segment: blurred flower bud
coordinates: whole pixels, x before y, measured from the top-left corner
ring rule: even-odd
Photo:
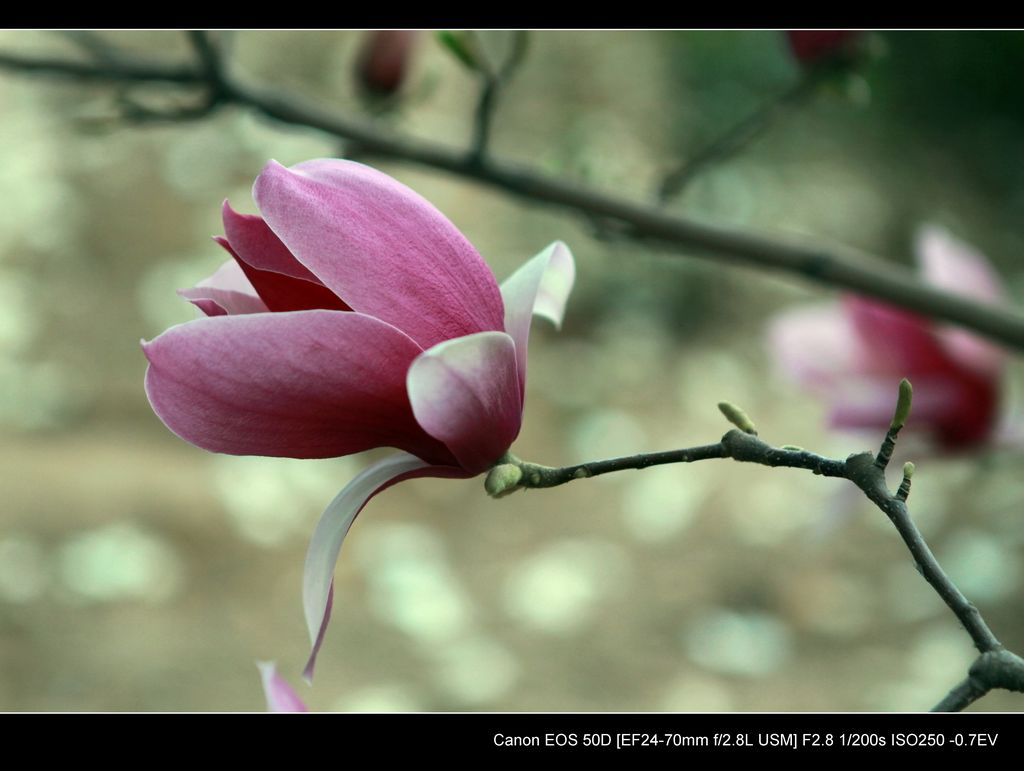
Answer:
[[[858,30],[787,30],[785,34],[790,48],[795,58],[803,65],[811,65],[826,60],[840,58],[851,53],[851,44],[863,34]]]
[[[374,30],[365,32],[356,66],[356,78],[358,83],[367,93],[381,97],[391,96],[400,89],[408,73],[418,34],[416,30]]]

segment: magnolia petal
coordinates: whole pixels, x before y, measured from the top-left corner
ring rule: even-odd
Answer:
[[[265,313],[269,310],[234,259],[222,264],[215,273],[192,288],[178,290],[178,294],[191,302],[198,307],[208,316],[235,314]]]
[[[928,225],[921,228],[916,237],[916,252],[923,276],[931,285],[983,302],[998,303],[1006,301],[1006,293],[1000,278],[986,257],[970,245],[957,239],[944,229],[933,225]]]
[[[949,371],[956,367],[936,335],[932,323],[924,317],[898,309],[892,306],[859,296],[846,296],[842,303],[861,340],[867,362],[866,369],[876,373],[891,373],[912,378],[916,374]]]
[[[268,270],[259,270],[243,260],[235,250],[229,240],[221,237],[215,237],[215,241],[231,255],[254,289],[269,310],[273,312],[283,312],[300,310],[323,309],[347,311],[351,309],[332,292],[317,281],[311,281]]]
[[[222,205],[222,220],[224,225],[226,238],[239,258],[253,268],[260,271],[267,271],[315,283],[320,283],[316,276],[300,263],[269,227],[263,219],[257,215],[247,215],[236,212],[226,199]]]
[[[298,696],[292,687],[276,672],[276,666],[274,662],[257,662],[260,673],[268,711],[289,713],[308,712],[308,708]]]
[[[506,452],[519,432],[522,415],[522,404],[518,385],[515,343],[509,335],[499,332],[482,332],[441,343],[420,354],[410,367],[407,378],[409,398],[415,418],[427,433],[444,443],[454,455],[461,467],[473,475],[488,468]]]
[[[426,434],[413,417],[405,386],[406,371],[421,349],[410,339],[391,325],[361,314],[315,310],[286,313],[258,314],[201,319],[174,327],[143,346],[150,363],[145,386],[154,411],[175,434],[192,443],[214,452],[306,458],[336,457],[380,446],[395,446],[436,462],[451,463],[452,456],[443,445]]]
[[[925,279],[932,285],[985,303],[1004,304],[1008,298],[1001,279],[984,255],[938,226],[924,226],[918,234],[916,244],[917,256]],[[984,374],[999,375],[1006,360],[1005,351],[978,336],[954,327],[939,326],[938,333],[949,354],[962,364]]]
[[[401,329],[425,348],[446,340],[482,331],[503,329],[502,298],[489,267],[457,228],[425,199],[387,175],[363,165],[345,160],[314,160],[288,169],[271,160],[257,179],[252,193],[267,223],[295,257],[353,309],[381,319]]]
[[[435,466],[407,453],[398,453],[370,466],[349,482],[327,507],[317,525],[308,548],[303,579],[303,598],[305,617],[313,648],[303,674],[307,681],[311,681],[316,660],[329,621],[333,598],[333,575],[344,539],[357,516],[372,497],[387,488],[401,481],[422,476],[449,477],[462,477],[467,475],[460,469],[446,466]]]
[[[525,384],[527,368],[527,352],[530,329],[533,315],[545,317],[560,329],[568,298],[575,280],[575,267],[572,254],[564,243],[557,240],[527,262],[500,285],[505,309],[505,330],[515,342],[519,383],[521,399],[525,398]]]
[[[784,312],[771,322],[768,332],[768,344],[782,370],[800,386],[816,392],[828,392],[840,381],[863,368],[867,357],[856,330],[847,315],[835,303],[801,308]]]

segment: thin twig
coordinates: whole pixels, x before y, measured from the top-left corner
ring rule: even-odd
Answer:
[[[158,82],[187,85],[202,84],[205,79],[202,73],[190,65],[164,63],[142,59],[121,53],[104,61],[79,62],[63,58],[32,57],[0,52],[0,68],[22,73],[55,76],[74,80],[111,83]]]
[[[808,451],[773,447],[753,434],[733,429],[719,443],[663,452],[637,455],[555,468],[524,462],[510,455],[501,462],[521,467],[522,475],[516,486],[527,489],[553,487],[573,481],[616,471],[645,468],[668,463],[683,463],[718,458],[726,458],[773,467],[802,468],[823,476],[847,479],[857,485],[873,503],[890,518],[910,551],[922,575],[962,623],[981,653],[998,650],[1001,646],[974,605],[967,600],[940,566],[909,514],[906,503],[888,492],[882,470],[875,463],[875,457],[870,453],[855,454],[844,460],[827,458]]]
[[[981,654],[970,667],[968,678],[957,685],[931,711],[959,711],[991,690],[1001,688],[1016,692],[1024,692],[1024,659],[1009,651],[1000,647]]]
[[[974,681],[971,677],[967,677],[953,688],[944,698],[929,711],[936,712],[958,712],[963,710],[972,703],[987,694],[989,689]]]
[[[358,143],[363,154],[434,168],[474,180],[534,203],[545,203],[570,210],[594,220],[617,224],[621,235],[668,245],[691,256],[716,258],[794,274],[821,285],[857,292],[936,319],[959,324],[985,337],[1024,351],[1024,315],[1008,309],[980,303],[927,285],[901,267],[846,247],[826,247],[701,223],[664,213],[645,205],[543,175],[533,169],[490,158],[486,164],[480,164],[472,153],[451,149],[443,145],[389,134],[376,125],[363,123],[322,108],[298,96],[245,84],[224,73],[220,101],[242,105],[280,122],[310,128]],[[203,72],[190,65],[168,65],[120,57],[115,64],[35,58],[0,53],[0,69],[116,84],[128,82],[162,82],[193,85],[208,83]]]
[[[810,70],[805,72],[795,84],[760,106],[757,110],[664,176],[658,192],[658,198],[663,204],[680,193],[691,180],[708,167],[730,159],[764,133],[787,110],[801,103],[814,94],[820,81],[819,70]]]
[[[484,165],[494,117],[497,108],[499,95],[504,86],[524,59],[527,49],[528,33],[524,31],[514,31],[510,48],[503,62],[496,69],[486,64],[478,71],[481,81],[481,88],[474,114],[473,134],[471,156],[478,165]]]
[[[207,81],[211,85],[211,90],[220,91],[223,80],[223,63],[217,46],[207,31],[199,30],[189,30],[187,34],[188,39],[194,50],[198,61]]]
[[[476,164],[483,165],[487,150],[493,117],[501,84],[498,78],[489,74],[482,74],[481,79],[481,88],[474,114],[473,132],[471,156]]]
[[[116,48],[100,34],[87,30],[62,30],[57,33],[68,40],[94,60],[105,62],[117,61]]]
[[[798,448],[772,446],[758,437],[750,419],[734,405],[719,405],[726,417],[741,428],[730,430],[718,443],[662,452],[644,454],[559,467],[548,467],[523,461],[508,452],[496,465],[485,479],[485,489],[494,497],[502,497],[519,489],[547,488],[616,471],[637,470],[668,463],[687,463],[713,459],[729,459],[768,466],[807,469],[818,475],[847,479],[856,485],[892,522],[913,557],[917,569],[964,627],[981,655],[971,667],[969,678],[955,687],[935,709],[962,709],[994,688],[1024,691],[1024,660],[1004,649],[977,609],[961,592],[936,559],[911,517],[905,501],[913,468],[908,463],[904,468],[904,480],[896,494],[891,493],[886,485],[884,463],[877,462],[883,453],[891,450],[897,434],[909,414],[911,390],[908,383],[902,383],[892,424],[878,455],[866,452],[851,455],[844,460],[832,459]]]

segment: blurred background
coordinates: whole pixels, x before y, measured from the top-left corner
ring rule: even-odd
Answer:
[[[217,456],[176,439],[153,415],[142,389],[145,361],[138,343],[198,314],[174,292],[211,274],[224,258],[214,242],[222,199],[253,213],[250,184],[270,157],[287,164],[346,151],[335,138],[270,123],[234,106],[199,121],[128,127],[114,119],[116,89],[0,71],[0,600],[0,710],[263,710],[256,660],[274,659],[313,709],[345,711],[528,710],[925,710],[962,678],[974,654],[969,638],[921,578],[887,519],[837,480],[722,461],[623,473],[493,501],[481,481],[421,480],[401,485],[372,501],[349,535],[337,572],[335,610],[312,689],[298,683],[308,647],[300,599],[303,555],[316,518],[337,491],[380,453],[323,461]],[[834,456],[876,447],[880,438],[827,430],[827,408],[783,377],[764,336],[776,313],[836,294],[787,278],[599,237],[585,220],[421,168],[378,163],[445,211],[488,260],[500,280],[556,237],[576,254],[578,277],[562,333],[535,325],[524,429],[514,448],[520,458],[555,465],[712,442],[729,428],[714,406],[724,398],[744,406],[769,442],[798,444]],[[844,243],[911,265],[913,237],[922,223],[938,223],[991,258],[1013,298],[1024,296],[1024,37],[1018,33],[871,33],[864,62],[789,109],[738,155],[696,176],[667,209],[699,220]],[[650,201],[662,175],[799,80],[803,67],[781,32],[540,32],[502,96],[494,122],[493,153],[608,191]],[[1024,523],[1021,454],[992,444],[950,457],[918,456],[911,509],[940,560],[1009,648],[1024,651]],[[478,81],[428,32],[415,41],[396,97],[370,101],[356,79],[364,32],[236,32],[230,58],[240,76],[315,98],[325,106],[457,148],[468,144]],[[193,52],[180,32],[111,32],[105,41],[160,59],[187,61]],[[82,58],[82,47],[58,33],[0,32],[0,51]],[[1004,418],[1013,420],[1022,371],[1015,359],[1004,377]],[[973,709],[1023,710],[1022,696],[992,692]],[[132,92],[139,99],[175,102],[177,91],[152,85]]]

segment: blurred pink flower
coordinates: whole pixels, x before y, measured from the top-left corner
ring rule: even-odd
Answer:
[[[346,532],[369,499],[394,483],[417,477],[468,478],[487,470],[501,458],[519,433],[523,412],[529,330],[535,312],[559,325],[574,278],[573,256],[561,242],[553,243],[498,286],[489,267],[459,230],[425,199],[383,173],[355,162],[315,159],[287,169],[272,160],[257,178],[252,192],[263,217],[238,214],[225,202],[222,212],[226,237],[217,240],[233,257],[200,286],[181,292],[209,316],[173,327],[142,347],[149,361],[145,389],[155,413],[176,435],[206,450],[230,454],[317,458],[342,456],[381,446],[402,451],[370,466],[349,483],[328,506],[313,534],[304,575],[304,609],[313,647],[305,673],[309,679],[330,616],[334,569]]]
[[[863,297],[846,295],[839,303],[788,311],[774,320],[769,331],[770,346],[784,371],[803,387],[829,401],[832,426],[883,430],[890,424],[899,379],[909,377],[914,387],[913,409],[906,430],[923,433],[943,451],[969,450],[992,440],[998,423],[1005,355],[1000,349],[969,333]],[[916,251],[923,278],[937,287],[985,302],[998,303],[1006,298],[1000,281],[985,257],[939,228],[926,226],[917,237]]]
[[[848,53],[852,42],[863,33],[858,30],[787,30],[785,34],[790,48],[795,58],[802,64],[807,65]]]
[[[264,693],[266,699],[268,711],[273,712],[299,713],[308,712],[308,708],[287,681],[276,672],[276,665],[272,662],[258,662]]]

